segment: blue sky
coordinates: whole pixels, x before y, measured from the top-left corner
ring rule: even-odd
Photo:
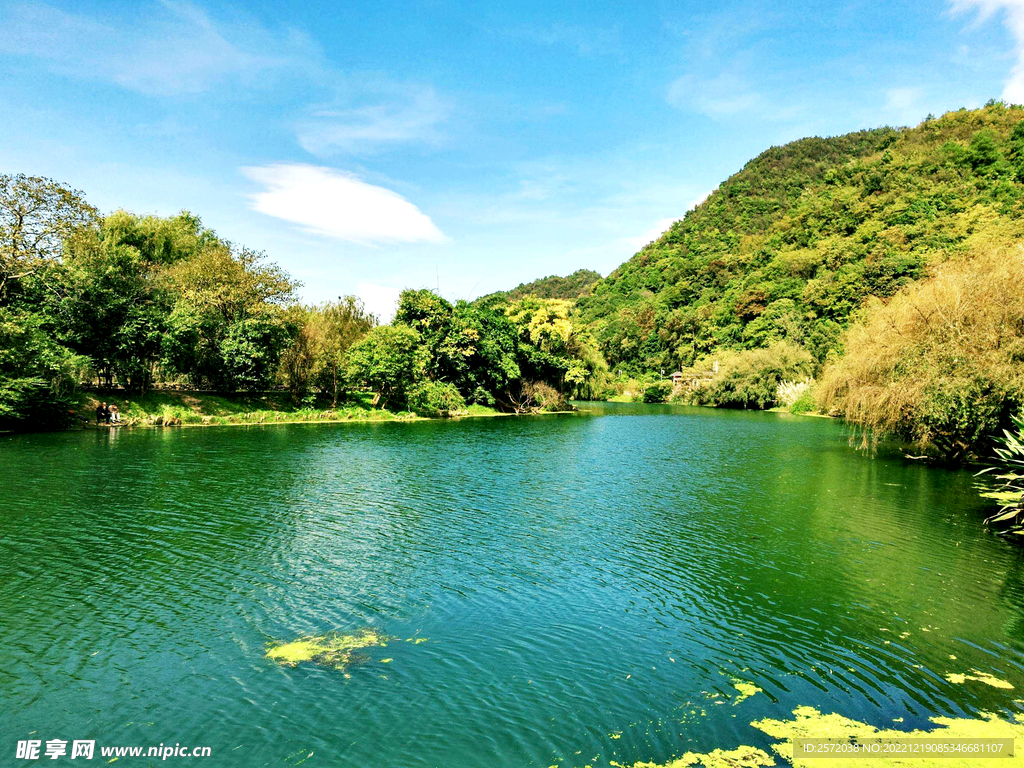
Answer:
[[[934,2],[604,2],[458,3],[327,2],[205,3],[168,1],[13,3],[0,0],[0,171],[47,175],[81,189],[98,207],[168,215],[188,208],[228,239],[264,251],[303,283],[302,297],[315,302],[354,292],[386,316],[399,288],[438,286],[450,299],[468,298],[539,277],[588,267],[607,274],[762,149],[804,136],[833,134],[884,124],[916,124],[925,116],[1002,97],[1024,103],[1024,0],[961,0]]]

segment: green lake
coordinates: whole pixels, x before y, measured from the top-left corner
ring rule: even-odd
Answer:
[[[771,743],[749,723],[807,705],[885,727],[928,727],[927,717],[1024,710],[1024,551],[986,531],[971,472],[930,468],[885,451],[870,459],[852,450],[843,424],[823,419],[662,406],[584,405],[581,414],[449,421],[101,431],[0,437],[0,750],[5,766],[22,738],[95,739],[98,745],[194,744],[212,747],[210,760],[125,758],[118,765],[535,767],[666,761],[686,751]],[[353,633],[369,628],[393,639],[355,653],[344,669],[311,663],[286,666],[266,657],[269,644],[332,632]],[[1013,689],[945,679],[973,669],[1009,682]],[[761,691],[739,702],[735,681],[755,684]]]

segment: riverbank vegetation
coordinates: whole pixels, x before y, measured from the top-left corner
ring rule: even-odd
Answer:
[[[288,391],[218,393],[196,391],[152,390],[142,393],[131,393],[120,390],[86,390],[78,393],[72,408],[78,422],[91,426],[95,424],[95,408],[102,402],[115,403],[120,411],[121,426],[203,426],[308,422],[403,420],[414,418],[417,414],[409,411],[391,411],[372,407],[369,393],[352,392],[344,403],[332,404],[328,396],[313,402],[307,400],[297,402]]]
[[[840,413],[859,430],[865,443],[881,434],[894,435],[951,458],[961,458],[996,434],[1024,404],[1024,246],[990,245],[959,254],[936,266],[928,279],[912,284],[885,302],[874,297],[845,337],[845,354],[828,367],[819,385],[819,398],[824,408]]]
[[[65,427],[82,417],[79,389],[83,382],[139,397],[158,389],[211,390],[236,396],[235,413],[210,413],[164,404],[157,415],[129,398],[127,416],[134,422],[186,423],[191,419],[228,418],[247,408],[245,395],[279,388],[291,399],[287,409],[280,397],[268,411],[304,415],[362,411],[361,391],[373,390],[372,407],[401,413],[413,404],[429,415],[457,415],[488,408],[514,412],[564,408],[567,397],[585,395],[605,368],[588,334],[569,317],[569,302],[536,298],[452,304],[429,291],[405,291],[395,323],[382,328],[353,296],[316,306],[301,305],[296,298],[297,283],[263,254],[224,240],[188,211],[172,217],[138,216],[121,210],[102,216],[80,193],[61,183],[36,177],[0,175],[0,429],[41,429]]]

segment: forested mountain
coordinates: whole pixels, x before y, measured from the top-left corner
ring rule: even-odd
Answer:
[[[984,237],[1006,243],[1024,236],[1024,110],[994,102],[983,109],[952,112],[909,129],[882,128],[829,138],[808,138],[767,150],[726,181],[703,203],[608,276],[577,302],[578,317],[592,329],[611,368],[631,374],[686,367],[716,349],[756,349],[784,340],[806,348],[818,369],[830,353],[840,350],[842,333],[867,296],[891,297],[902,285],[926,275],[929,266],[966,250]]]
[[[498,298],[515,300],[531,296],[538,298],[553,299],[575,299],[589,294],[593,287],[601,278],[600,273],[586,269],[581,269],[566,276],[550,276],[522,284],[509,291],[492,293],[482,298],[486,300]]]

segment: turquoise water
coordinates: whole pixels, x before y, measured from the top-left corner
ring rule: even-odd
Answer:
[[[984,531],[971,474],[925,467],[885,453],[868,460],[851,449],[841,424],[821,419],[661,406],[600,405],[578,415],[429,422],[93,432],[0,437],[0,701],[0,757],[11,759],[18,739],[96,739],[97,745],[205,744],[213,757],[195,764],[244,766],[578,766],[667,760],[687,750],[770,743],[748,723],[807,704],[880,725],[921,726],[930,715],[1017,709],[1024,685],[1024,590],[1021,551]],[[352,632],[369,626],[395,638],[386,648],[370,648],[344,672],[311,664],[284,668],[264,658],[268,643],[331,631]],[[1016,690],[946,682],[945,675],[975,668],[1012,682]],[[750,681],[764,690],[736,705],[734,680]],[[158,764],[155,760],[123,758],[119,765]]]

